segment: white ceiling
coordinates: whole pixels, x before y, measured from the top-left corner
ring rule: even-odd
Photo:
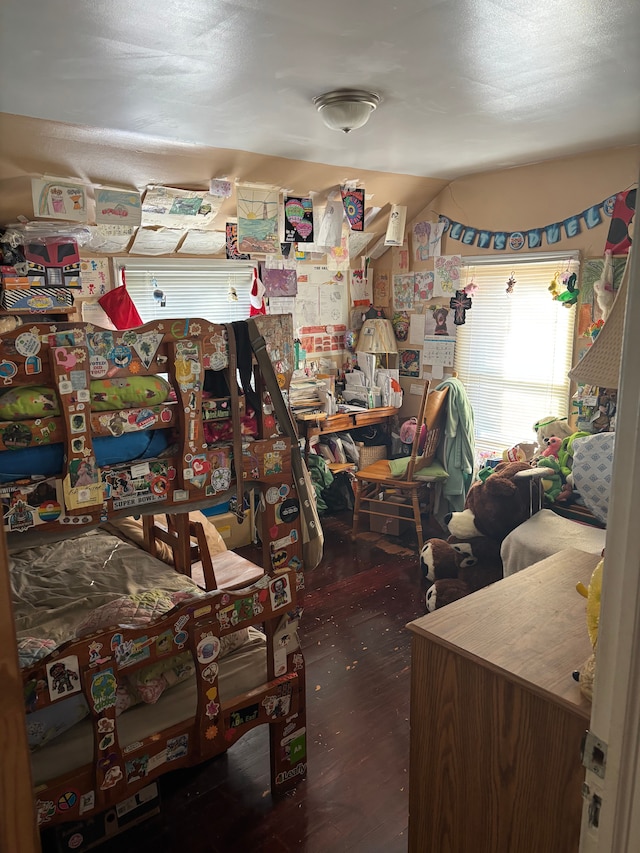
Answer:
[[[3,0],[0,18],[0,107],[4,112],[168,139],[342,166],[449,179],[474,172],[526,163],[578,152],[637,142],[640,138],[640,0],[330,0],[48,0]],[[340,86],[377,91],[384,100],[367,125],[347,136],[325,128],[313,105],[311,97]]]

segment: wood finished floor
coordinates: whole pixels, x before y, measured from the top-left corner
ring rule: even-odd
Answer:
[[[403,853],[407,848],[409,727],[410,639],[405,623],[424,613],[424,591],[415,542],[366,533],[360,536],[356,547],[350,540],[350,516],[324,518],[325,556],[320,567],[306,575],[305,611],[300,631],[307,669],[307,779],[281,801],[272,800],[269,788],[268,736],[266,726],[252,731],[223,755],[205,764],[161,777],[161,813],[100,846],[101,853],[138,853],[142,851],[205,853],[245,853],[254,850],[283,853]],[[255,550],[241,549],[244,555],[258,561]]]

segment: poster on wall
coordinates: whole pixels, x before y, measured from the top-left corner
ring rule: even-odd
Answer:
[[[407,207],[405,206],[392,204],[386,233],[385,242],[385,246],[402,246],[404,241],[404,236],[406,220]]]
[[[296,269],[269,268],[261,264],[261,278],[265,288],[266,294],[269,298],[274,297],[291,297],[296,296],[298,289]]]
[[[141,197],[137,191],[104,187],[95,187],[96,220],[97,224],[108,223],[115,223],[133,225],[141,225]]]
[[[440,255],[441,243],[441,239],[445,226],[445,222],[436,222],[422,221],[414,224],[412,231],[413,258],[415,262],[423,262]]]
[[[233,222],[227,222],[225,230],[226,242],[226,255],[227,259],[236,260],[250,260],[250,254],[238,252],[237,227],[237,223]]]
[[[90,241],[83,247],[87,250],[107,254],[116,254],[125,251],[130,243],[133,236],[137,230],[137,226],[132,225],[110,224],[101,224],[94,226],[87,226],[90,233]]]
[[[457,328],[453,322],[454,317],[453,313],[448,307],[440,306],[435,306],[427,310],[424,316],[424,339],[431,338],[448,338],[454,340],[457,332]]]
[[[389,304],[390,293],[389,274],[380,272],[374,274],[373,305],[380,307],[387,307]]]
[[[460,285],[460,269],[462,261],[460,255],[454,255],[450,256],[440,256],[434,259],[434,276],[433,297],[440,297],[445,296],[452,297]]]
[[[316,244],[321,247],[337,247],[341,245],[342,237],[342,227],[344,216],[344,210],[340,195],[334,193],[330,195],[324,210],[318,233],[316,235]]]
[[[170,228],[186,230],[191,228],[198,229],[206,229],[212,226],[222,204],[222,199],[203,191],[191,191],[161,186],[148,186],[142,202],[142,224],[146,226],[159,226]]]
[[[219,254],[225,248],[226,242],[226,233],[219,231],[211,231],[189,230],[178,250],[179,254],[208,254],[212,255]]]
[[[285,220],[285,236],[284,238],[286,243],[313,243],[314,237],[313,214],[313,207],[311,198],[297,197],[286,196],[284,208]]]
[[[350,188],[345,186],[341,188],[341,196],[345,214],[349,223],[350,229],[357,232],[363,231],[364,227],[365,195],[365,188]]]
[[[109,262],[108,258],[87,258],[80,256],[81,278],[81,288],[79,296],[84,297],[98,297],[104,295],[110,287]]]
[[[423,310],[424,303],[433,298],[434,286],[434,271],[420,271],[414,273],[414,305],[417,310]]]
[[[167,228],[139,228],[137,232],[133,243],[129,251],[130,254],[151,255],[153,256],[174,253],[183,235],[183,231]]]
[[[368,276],[362,268],[351,272],[351,285],[350,289],[351,295],[351,300],[354,305],[369,305],[372,301],[373,294],[372,283],[372,273],[371,269]]]
[[[418,349],[406,349],[399,351],[399,372],[400,376],[412,377],[416,378],[420,376],[421,368],[421,351]]]
[[[409,310],[413,310],[414,296],[414,274],[409,274],[393,275],[393,306],[396,311]]]
[[[347,236],[343,236],[339,246],[333,246],[328,249],[327,256],[327,266],[329,270],[338,271],[348,271],[350,266],[350,257],[349,253],[348,240]]]
[[[80,181],[69,180],[54,178],[33,178],[31,184],[34,216],[38,217],[59,219],[86,222],[88,217],[87,208],[87,186]]]
[[[280,254],[280,246],[278,222],[278,215],[280,192],[277,188],[268,188],[246,183],[237,183],[236,187],[237,203],[237,229],[238,251],[242,253],[252,253]]]

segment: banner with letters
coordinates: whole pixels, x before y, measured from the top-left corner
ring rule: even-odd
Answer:
[[[469,246],[475,246],[480,249],[490,249],[496,251],[508,250],[513,252],[536,249],[542,246],[544,241],[550,247],[566,238],[573,238],[582,232],[582,228],[592,229],[603,222],[603,215],[610,218],[620,196],[629,197],[628,190],[609,197],[603,201],[561,221],[523,231],[491,231],[457,222],[443,215],[439,215],[439,221],[445,225],[444,232],[451,238]]]

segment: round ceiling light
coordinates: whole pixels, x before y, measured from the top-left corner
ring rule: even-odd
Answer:
[[[366,124],[372,111],[376,109],[381,100],[380,96],[374,93],[362,90],[343,89],[345,90],[337,90],[315,97],[313,101],[327,127],[347,133]]]

